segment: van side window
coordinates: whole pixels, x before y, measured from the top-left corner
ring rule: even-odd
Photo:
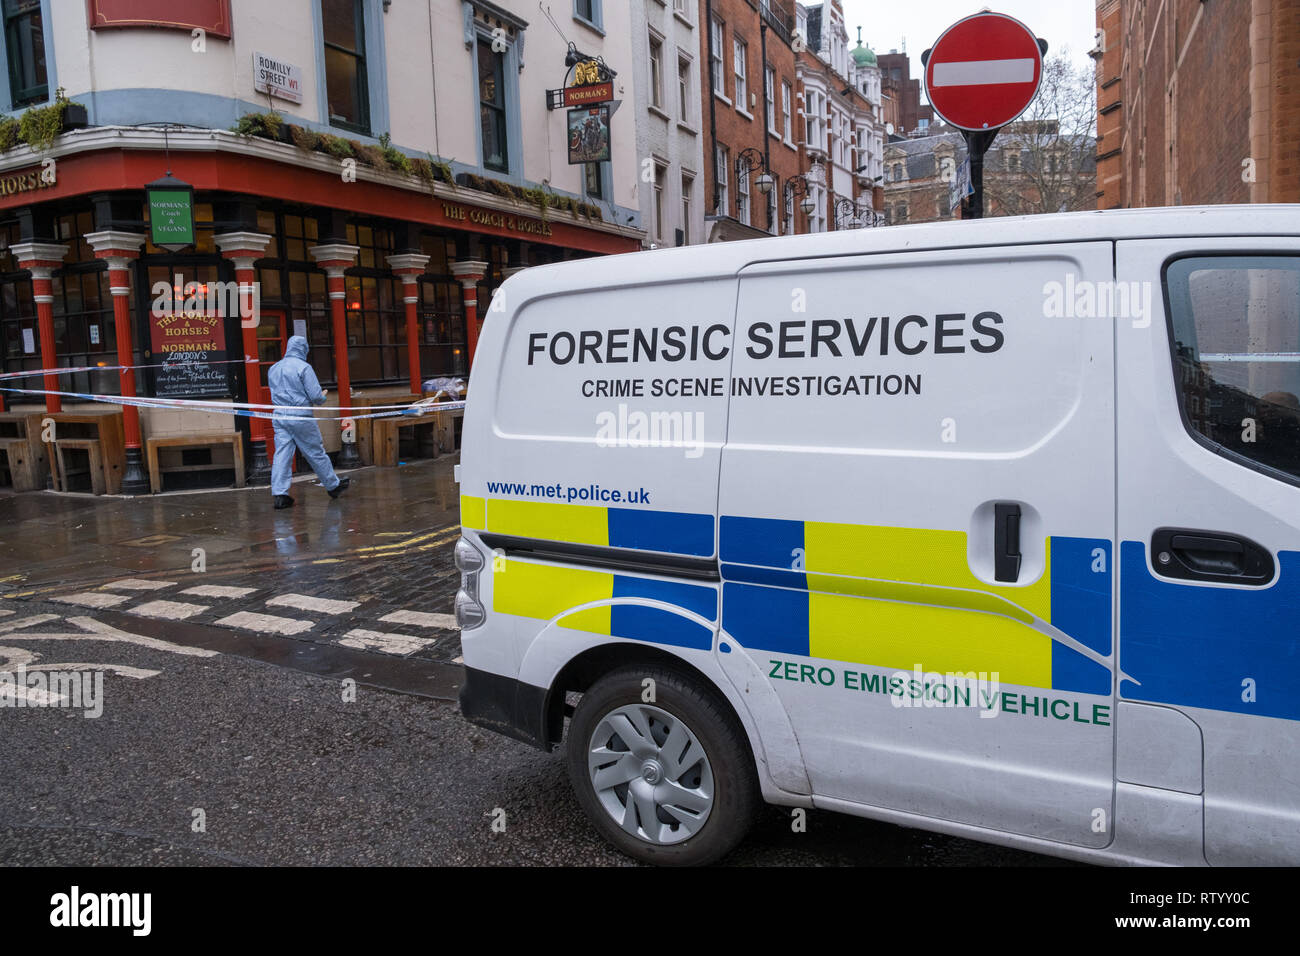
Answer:
[[[1183,417],[1193,436],[1218,453],[1293,482],[1300,480],[1300,256],[1228,255],[1187,257],[1167,265],[1165,280],[1172,326],[1174,372]]]

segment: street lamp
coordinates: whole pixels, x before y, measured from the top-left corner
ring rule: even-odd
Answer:
[[[806,215],[811,215],[816,208],[816,202],[811,194],[809,181],[802,174],[787,179],[786,184],[787,203],[791,202],[795,197],[801,196],[805,197],[800,204],[800,207]]]
[[[747,147],[738,154],[735,162],[737,179],[740,180],[745,172],[760,171],[755,182],[761,194],[765,197],[769,196],[774,186],[775,180],[768,170],[763,154],[753,147]],[[770,232],[772,227],[771,216],[771,208],[769,204],[768,211],[768,227]]]
[[[762,194],[766,196],[770,194],[776,181],[767,168],[765,158],[756,148],[748,147],[739,154],[736,162],[738,176],[743,168],[751,172],[761,170],[756,180],[756,184]]]
[[[858,223],[857,208],[856,204],[852,199],[845,197],[837,197],[835,205],[835,218],[836,228],[853,228],[853,224]]]

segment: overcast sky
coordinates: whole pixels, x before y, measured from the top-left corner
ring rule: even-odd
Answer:
[[[998,0],[984,4],[978,0],[842,0],[851,47],[856,47],[858,26],[862,27],[862,40],[879,54],[903,48],[903,37],[912,63],[912,78],[921,78],[920,54],[933,45],[943,31],[954,22],[988,7],[995,12],[1006,14],[1020,20],[1049,44],[1048,56],[1068,47],[1076,66],[1091,68],[1093,64],[1086,54],[1095,44],[1095,0]]]

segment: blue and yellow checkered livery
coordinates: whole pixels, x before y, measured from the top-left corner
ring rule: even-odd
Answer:
[[[1046,570],[1035,583],[1022,587],[991,586],[969,572],[966,532],[725,516],[718,527],[723,630],[747,649],[903,670],[919,665],[936,672],[997,672],[1004,683],[1096,694],[1111,693],[1110,670],[1051,635],[1058,630],[1103,657],[1112,654],[1111,543],[1105,539],[1053,537],[1046,541]],[[468,496],[461,499],[463,526],[523,538],[691,556],[714,554],[713,516]],[[510,560],[494,579],[493,610],[547,621],[576,606],[625,598],[657,600],[717,621],[717,588],[597,570]],[[605,603],[562,618],[563,625],[595,633],[684,647],[711,648],[713,632],[678,614],[631,604]]]

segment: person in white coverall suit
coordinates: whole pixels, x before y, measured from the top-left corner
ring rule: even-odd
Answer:
[[[272,415],[275,448],[272,466],[271,486],[275,510],[291,507],[295,501],[289,494],[295,449],[301,453],[332,498],[336,498],[350,483],[350,479],[337,476],[324,449],[319,427],[306,406],[324,404],[326,397],[312,368],[307,362],[308,343],[305,337],[295,335],[289,338],[283,359],[270,368],[268,379],[272,402],[279,407],[300,406],[296,409],[281,412],[278,407]]]

